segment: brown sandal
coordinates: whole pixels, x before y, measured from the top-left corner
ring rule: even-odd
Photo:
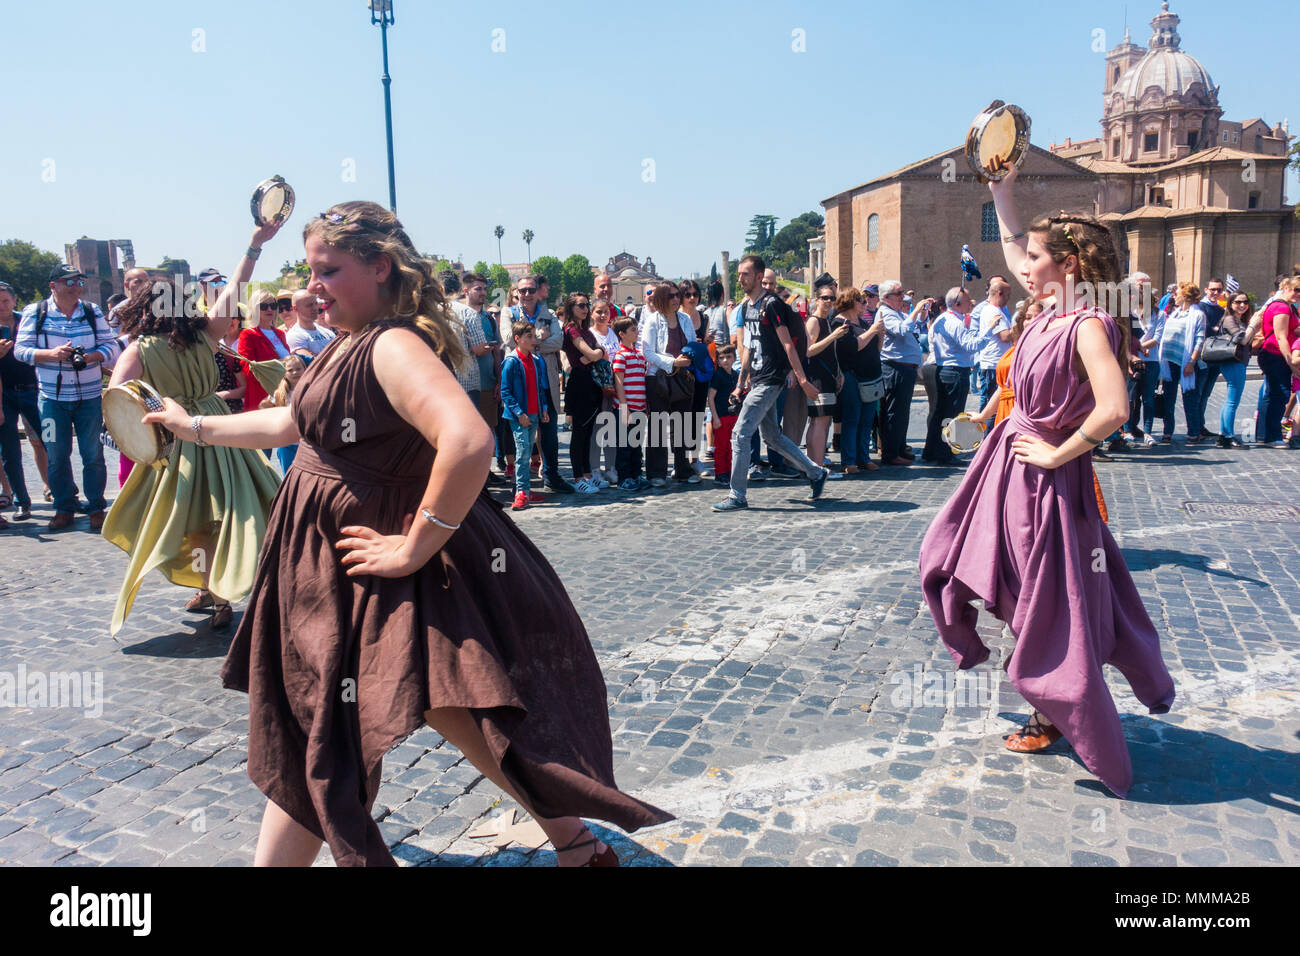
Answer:
[[[1061,731],[1053,725],[1043,723],[1040,713],[1034,711],[1024,726],[1018,731],[1005,738],[1005,745],[1008,750],[1020,753],[1032,753],[1045,750],[1062,737]]]
[[[196,612],[213,606],[215,602],[211,592],[205,589],[200,589],[187,603],[183,609],[188,612]]]
[[[215,604],[215,610],[210,621],[210,627],[214,630],[222,630],[229,627],[233,618],[233,609],[229,603]]]
[[[620,867],[619,855],[610,846],[606,845],[605,849],[598,853],[593,850],[591,858],[580,866],[596,868]],[[584,827],[575,840],[562,848],[556,848],[557,860],[559,853],[587,846],[593,846],[601,842],[588,828]],[[580,840],[583,834],[589,835],[590,839]]]

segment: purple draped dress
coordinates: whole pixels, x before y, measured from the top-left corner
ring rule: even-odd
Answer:
[[[980,597],[988,611],[1009,625],[1017,641],[1006,672],[1015,689],[1062,732],[1088,769],[1118,796],[1125,797],[1132,783],[1132,766],[1118,713],[1103,675],[1103,663],[1115,666],[1129,682],[1136,697],[1154,714],[1168,712],[1175,688],[1161,655],[1159,639],[1115,541],[1099,513],[1093,486],[1090,456],[1084,454],[1051,471],[1017,461],[1011,447],[1016,435],[1034,436],[1059,446],[1079,427],[1096,405],[1090,382],[1080,382],[1074,367],[1076,331],[1086,317],[1100,318],[1114,348],[1121,336],[1113,318],[1097,310],[1084,311],[1056,328],[1047,327],[1061,317],[1049,308],[1022,335],[1009,370],[1016,400],[1014,412],[987,435],[960,486],[930,526],[919,553],[923,592],[942,639],[961,670],[985,662],[990,653],[976,632],[977,609],[968,602]]]

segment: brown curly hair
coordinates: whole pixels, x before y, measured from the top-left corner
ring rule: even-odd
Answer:
[[[1072,213],[1064,210],[1056,214],[1041,216],[1026,231],[1044,234],[1043,244],[1055,263],[1061,264],[1071,255],[1076,256],[1079,266],[1077,281],[1088,304],[1095,305],[1112,316],[1127,314],[1127,306],[1120,303],[1122,292],[1120,281],[1122,274],[1116,243],[1110,229],[1092,214]],[[1128,321],[1116,321],[1121,340],[1115,354],[1122,368],[1127,368],[1130,330]]]
[[[303,233],[304,241],[315,234],[330,246],[369,262],[386,255],[392,263],[387,289],[392,317],[412,321],[445,364],[454,369],[464,365],[469,356],[454,325],[443,288],[433,272],[433,263],[419,254],[399,221],[392,212],[373,202],[351,201],[335,205],[306,224]]]
[[[169,348],[177,352],[183,352],[200,341],[208,319],[192,305],[175,284],[166,280],[158,280],[141,289],[137,294],[118,306],[115,313],[118,323],[118,334],[127,336],[133,339],[148,336],[166,337]]]

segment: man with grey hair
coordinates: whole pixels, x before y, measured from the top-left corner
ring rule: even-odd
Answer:
[[[965,288],[953,287],[945,296],[946,309],[930,326],[929,340],[936,367],[937,402],[927,420],[927,437],[921,460],[942,465],[954,465],[959,461],[941,435],[943,423],[964,410],[970,387],[970,375],[980,352],[994,334],[993,328],[982,329],[968,321],[974,303]]]
[[[997,364],[1012,346],[1011,315],[1008,305],[1011,288],[1009,281],[1003,275],[994,275],[989,280],[986,300],[976,305],[971,317],[973,323],[978,322],[980,330],[991,329],[993,333],[985,347],[980,351],[978,359],[978,381],[980,401],[979,407],[983,408],[997,388],[995,373]]]
[[[293,314],[296,320],[286,332],[286,340],[291,350],[303,350],[315,357],[336,337],[334,332],[317,324],[318,302],[315,295],[304,290],[293,291],[291,299]]]
[[[923,355],[919,337],[925,328],[925,319],[918,319],[924,309],[927,313],[934,300],[927,298],[917,303],[908,315],[903,312],[903,285],[897,280],[887,280],[879,284],[880,300],[877,317],[883,320],[884,331],[880,352],[885,391],[882,401],[881,444],[880,453],[882,463],[889,465],[911,465],[914,456],[905,450],[907,429],[912,397]]]

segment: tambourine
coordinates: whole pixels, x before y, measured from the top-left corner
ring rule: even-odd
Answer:
[[[980,445],[986,432],[985,423],[972,420],[968,413],[963,412],[953,418],[945,420],[942,427],[942,438],[956,454],[977,450]]]
[[[162,396],[146,382],[139,380],[130,380],[104,390],[102,398],[102,416],[105,427],[117,449],[136,463],[161,468],[169,457],[175,442],[171,433],[159,424],[143,424],[141,420],[148,412],[161,412],[165,408]]]
[[[253,194],[251,202],[251,210],[255,224],[260,226],[273,222],[283,222],[288,219],[294,207],[295,195],[291,186],[280,176],[276,175],[260,183]]]
[[[969,166],[982,182],[1002,180],[1011,168],[1018,168],[1023,162],[1029,147],[1031,121],[1027,114],[1017,106],[1005,104],[1002,100],[996,100],[975,118],[968,132],[965,145],[965,156]]]

